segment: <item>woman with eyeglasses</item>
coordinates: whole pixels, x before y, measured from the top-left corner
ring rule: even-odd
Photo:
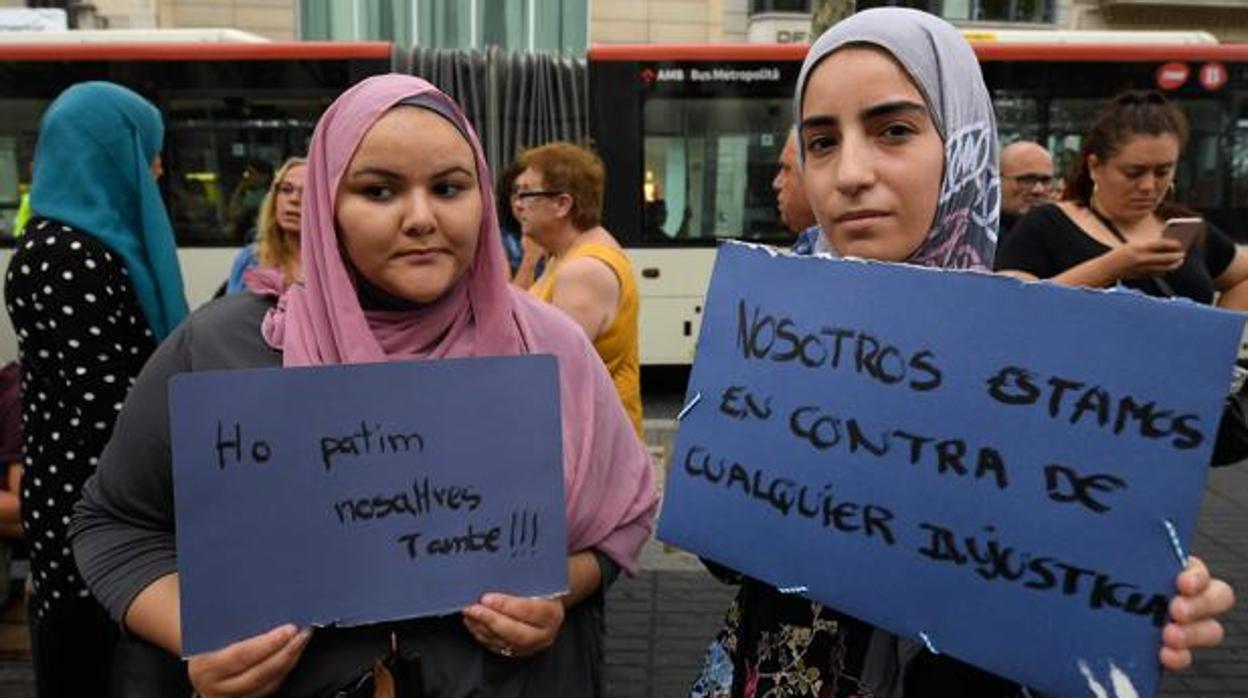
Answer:
[[[289,285],[300,276],[300,221],[302,194],[306,172],[306,161],[300,157],[292,157],[287,160],[277,172],[270,188],[261,204],[256,225],[256,242],[242,249],[234,261],[227,284],[227,293],[242,292],[247,286],[247,272],[252,269],[270,270],[262,273],[259,278],[274,284]]]
[[[631,263],[617,240],[600,224],[606,173],[599,157],[589,149],[566,142],[554,142],[523,152],[519,158],[522,170],[515,180],[511,195],[512,209],[521,226],[526,252],[517,276],[523,279],[533,263],[535,245],[545,253],[545,268],[528,289],[533,296],[560,309],[581,326],[606,366],[637,436],[642,436],[642,406],[640,393],[639,294]]]
[[[995,260],[995,269],[1026,279],[1047,279],[1067,285],[1103,288],[1121,284],[1157,297],[1181,296],[1205,304],[1212,304],[1217,293],[1219,306],[1248,311],[1248,259],[1222,231],[1205,223],[1199,236],[1164,232],[1170,219],[1195,217],[1193,212],[1170,199],[1177,165],[1189,132],[1185,116],[1159,93],[1132,91],[1115,96],[1101,111],[1083,141],[1083,146],[1062,201],[1030,210],[1001,241]],[[1172,232],[1184,226],[1171,225]]]

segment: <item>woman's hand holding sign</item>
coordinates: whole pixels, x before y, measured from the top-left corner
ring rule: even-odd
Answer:
[[[524,598],[498,593],[491,593],[483,596],[481,602],[463,610],[464,622],[469,631],[480,643],[493,652],[508,657],[526,657],[541,651],[553,644],[564,621],[564,605],[559,599]]]
[[[561,597],[553,599],[525,598],[496,593],[485,594],[479,603],[465,609],[463,614],[466,627],[479,642],[493,652],[509,657],[525,657],[545,649],[553,644],[563,624],[566,609],[571,608],[599,589],[603,582],[602,573],[594,553],[589,551],[581,551],[568,556],[568,573],[569,591]]]
[[[1223,627],[1215,617],[1229,611],[1235,603],[1234,591],[1226,582],[1212,577],[1202,560],[1189,556],[1188,567],[1177,577],[1176,585],[1180,594],[1171,600],[1170,613],[1172,620],[1163,630],[1163,645],[1159,653],[1159,659],[1166,669],[1174,671],[1186,669],[1192,665],[1192,649],[1218,646],[1223,640]]]
[[[298,630],[292,625],[283,625],[266,633],[237,642],[215,651],[193,656],[188,663],[188,675],[198,695],[204,698],[239,698],[269,695],[280,688],[286,677],[298,662],[311,636],[311,629]]]

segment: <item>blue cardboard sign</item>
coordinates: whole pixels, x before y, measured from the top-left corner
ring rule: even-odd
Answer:
[[[545,597],[568,589],[557,359],[547,355],[181,374],[171,381],[170,396],[183,649],[186,656],[212,650],[282,625],[351,625],[456,612],[490,591]]]
[[[807,597],[1052,695],[1085,697],[1128,680],[1140,696],[1154,696],[1160,672],[1157,656],[1180,561],[1177,546],[1190,540],[1243,322],[1237,315],[1189,303],[1015,281],[985,274],[944,272],[899,265],[790,256],[730,243],[718,251],[688,397],[699,398],[681,422],[671,462],[658,537],[781,588],[804,589]]]

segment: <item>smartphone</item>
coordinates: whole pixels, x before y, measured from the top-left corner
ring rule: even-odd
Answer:
[[[1194,217],[1174,218],[1167,220],[1162,232],[1162,238],[1177,240],[1186,252],[1194,242],[1205,234],[1206,223],[1203,219]]]

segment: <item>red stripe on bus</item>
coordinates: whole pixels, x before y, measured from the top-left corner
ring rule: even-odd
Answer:
[[[234,43],[193,42],[189,43],[127,43],[111,44],[89,43],[55,44],[0,44],[0,61],[81,61],[104,60],[130,61],[219,60],[292,60],[389,59],[391,55],[391,44],[386,42],[304,42]]]
[[[695,61],[704,60],[787,61],[802,61],[809,47],[804,44],[672,44],[622,44],[618,45],[596,45],[589,48],[587,54],[589,61]]]
[[[1204,61],[1215,60],[1231,62],[1248,61],[1248,44],[1226,45],[1157,45],[1135,44],[1052,44],[1047,45],[974,43],[973,47],[981,61],[1010,61],[1095,62],[1139,62]]]
[[[1093,62],[1152,61],[1163,62],[1172,60],[1191,61],[1219,60],[1231,62],[1248,61],[1248,44],[1210,45],[1090,44],[1042,44],[971,42],[980,61],[1028,61]],[[595,45],[588,50],[590,62],[724,61],[802,61],[809,47],[804,44],[716,44],[686,45],[673,44],[629,45]]]

